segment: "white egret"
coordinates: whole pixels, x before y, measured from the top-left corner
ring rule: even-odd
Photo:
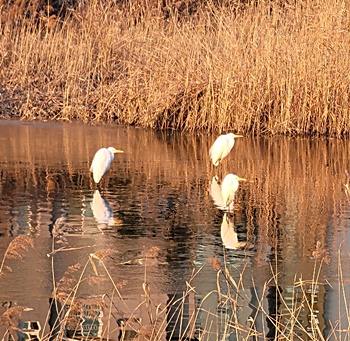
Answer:
[[[238,177],[238,176],[233,174],[230,174],[226,175],[222,183],[221,187],[221,191],[224,203],[227,209],[233,209],[233,205],[236,193],[238,189],[240,180],[241,181],[246,181],[246,179]]]
[[[99,183],[104,174],[109,170],[112,161],[113,161],[115,152],[116,153],[123,153],[123,151],[122,150],[118,150],[113,147],[110,147],[106,148],[102,148],[97,151],[94,157],[91,165],[90,170],[93,174],[93,176],[95,183]]]
[[[221,161],[228,155],[233,147],[235,142],[235,138],[244,137],[241,135],[236,135],[232,133],[229,133],[225,135],[220,135],[215,141],[211,147],[209,151],[209,153],[210,159],[215,166],[218,166]]]

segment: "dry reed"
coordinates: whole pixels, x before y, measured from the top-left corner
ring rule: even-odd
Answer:
[[[3,271],[12,271],[11,267],[7,265],[5,265],[5,261],[9,259],[16,260],[23,260],[23,258],[25,254],[29,249],[34,247],[34,241],[29,237],[25,235],[20,235],[13,239],[8,246],[3,256],[2,261],[0,267],[0,276]]]
[[[169,330],[169,324],[171,320],[176,325],[182,325],[179,340],[207,340],[227,338],[231,335],[240,340],[263,339],[274,339],[327,340],[330,336],[337,340],[347,336],[348,330],[340,328],[339,322],[330,329],[329,335],[325,335],[320,320],[318,305],[322,296],[320,292],[323,285],[321,278],[321,268],[328,264],[328,252],[318,242],[312,255],[314,260],[314,270],[310,278],[296,278],[290,290],[290,295],[281,287],[280,274],[273,271],[271,279],[265,282],[260,293],[254,285],[249,291],[256,296],[256,300],[252,300],[245,285],[239,278],[243,277],[244,268],[238,279],[231,277],[231,268],[225,256],[222,263],[216,259],[208,260],[217,279],[217,289],[209,292],[198,300],[194,310],[188,311],[187,301],[197,295],[195,281],[203,268],[196,269],[187,283],[186,289],[181,295],[165,304],[156,304],[146,277],[143,284],[144,300],[133,310],[128,307],[128,302],[124,301],[117,284],[105,263],[106,259],[115,254],[112,250],[99,250],[89,256],[89,260],[83,267],[78,264],[69,267],[58,283],[53,295],[58,315],[53,324],[54,328],[48,334],[40,336],[43,341],[54,337],[58,340],[65,338],[65,328],[79,336],[80,324],[84,315],[84,299],[79,298],[77,294],[79,286],[86,280],[87,265],[91,264],[96,276],[108,277],[114,288],[110,296],[106,295],[112,303],[107,304],[104,297],[95,299],[90,304],[89,319],[98,321],[100,313],[91,309],[94,305],[107,312],[111,323],[118,318],[114,315],[121,312],[112,304],[115,292],[128,312],[128,316],[118,319],[119,339],[126,340],[132,331],[134,339],[154,341],[163,339],[166,332],[171,339],[175,330]],[[6,327],[6,336],[21,330],[18,325],[22,312],[30,309],[18,306],[9,308],[0,317],[0,326]],[[342,276],[341,258],[338,263],[341,294],[344,290],[345,280]],[[206,302],[213,298],[218,303],[215,311],[206,309]],[[158,250],[153,247],[145,251],[146,257],[158,257]],[[113,331],[108,323],[102,331],[103,337],[110,338]],[[142,310],[147,312],[149,318],[146,322],[137,317]],[[248,307],[250,314],[246,321],[242,320],[244,316],[244,307]],[[102,266],[105,274],[96,271],[98,266]],[[261,324],[266,324],[266,330],[261,329]],[[267,299],[268,305],[264,304]]]
[[[13,306],[15,307],[11,307],[4,312],[0,317],[0,326],[4,326],[7,328],[16,330],[17,328],[18,322],[23,312],[31,310],[31,309],[26,307],[20,306]]]
[[[162,7],[159,2],[125,2],[118,6],[112,1],[99,2],[95,0],[59,13],[44,7],[39,16],[33,15],[23,21],[10,15],[7,7],[3,5],[0,37],[1,95],[0,110],[2,117],[17,117],[30,120],[80,120],[86,122],[111,122],[162,129],[168,128],[185,130],[224,131],[233,129],[242,133],[304,135],[326,135],[340,137],[349,133],[350,39],[348,23],[350,19],[349,3],[340,0],[294,1],[279,1],[225,2],[221,5],[210,2],[205,5],[199,2],[168,2]]]

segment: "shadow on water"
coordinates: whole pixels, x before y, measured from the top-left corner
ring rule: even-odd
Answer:
[[[348,202],[344,194],[345,172],[349,166],[349,142],[345,140],[316,140],[279,138],[263,139],[247,137],[238,141],[230,155],[222,162],[219,173],[210,163],[208,150],[215,137],[171,132],[157,132],[125,127],[93,127],[75,124],[57,124],[0,122],[0,254],[4,255],[11,241],[22,234],[33,238],[35,247],[20,260],[6,259],[1,281],[0,301],[33,308],[20,319],[22,332],[32,335],[60,335],[71,337],[106,337],[106,327],[117,338],[133,338],[136,332],[148,334],[147,325],[159,331],[159,338],[177,340],[186,338],[240,340],[246,338],[271,339],[297,333],[303,339],[309,339],[318,331],[331,339],[344,322],[349,287],[339,285],[340,267],[343,284],[349,280],[349,269],[342,266],[349,256]],[[99,148],[110,146],[122,149],[126,152],[116,156],[99,190],[88,171],[93,155]],[[222,210],[220,179],[213,177],[217,174],[235,173],[249,180],[239,185],[233,211]],[[74,302],[57,300],[57,288],[79,283]],[[327,256],[327,262],[321,263],[315,252],[318,244]],[[294,329],[285,321],[285,315],[296,315]],[[156,310],[166,323],[162,325],[150,307],[163,307]],[[103,263],[95,262],[91,255],[102,259]],[[0,314],[9,309],[5,304]],[[27,338],[18,332],[18,339]],[[315,279],[315,268],[320,275]]]

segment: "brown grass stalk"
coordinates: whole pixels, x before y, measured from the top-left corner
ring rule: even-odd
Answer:
[[[262,1],[248,3],[236,1],[216,5],[210,2],[205,6],[199,2],[169,2],[164,8],[157,2],[134,4],[123,2],[118,6],[112,1],[105,1],[103,7],[98,1],[86,2],[84,6],[77,6],[63,12],[43,11],[38,24],[38,16],[34,15],[24,20],[9,15],[9,8],[3,5],[0,42],[1,116],[6,117],[20,117],[24,119],[112,122],[164,129],[168,128],[184,130],[226,131],[232,129],[244,133],[302,135],[326,135],[339,137],[348,134],[350,126],[349,93],[350,38],[348,28],[350,3],[338,0],[297,1],[296,2]]]
[[[271,266],[272,277],[262,285],[259,292],[253,281],[252,288],[257,299],[254,306],[242,280],[244,267],[236,280],[231,272],[235,271],[235,267],[228,263],[225,252],[222,263],[214,259],[208,259],[208,263],[216,276],[217,289],[202,295],[191,315],[186,317],[188,321],[186,328],[180,328],[183,332],[191,337],[196,336],[203,340],[209,340],[216,333],[224,338],[233,334],[240,340],[260,339],[266,336],[267,330],[258,329],[259,321],[264,321],[274,327],[276,339],[301,340],[306,338],[310,340],[325,340],[332,336],[336,340],[341,339],[348,331],[342,328],[341,324],[332,326],[329,336],[323,334],[319,324],[318,309],[318,299],[320,288],[324,284],[321,280],[321,268],[328,265],[328,252],[323,248],[321,243],[317,243],[312,256],[314,260],[314,270],[310,278],[302,278],[296,277],[291,288],[290,296],[285,296],[283,285],[279,273],[275,272],[275,267]],[[113,290],[110,300],[111,304],[115,293],[124,304],[129,314],[120,327],[121,332],[120,337],[124,339],[126,330],[132,328],[137,335],[137,339],[158,340],[166,333],[167,321],[176,316],[175,324],[181,325],[185,314],[186,299],[197,295],[195,281],[203,268],[194,270],[182,295],[166,304],[156,305],[152,297],[152,289],[147,283],[146,277],[143,284],[144,300],[133,310],[129,309],[127,302],[123,298],[117,284],[108,269],[108,260],[113,260],[116,251],[107,249],[97,251],[90,255],[89,259],[84,266],[77,264],[69,267],[55,287],[54,298],[62,302],[62,309],[58,311],[59,317],[57,324],[59,331],[55,336],[58,340],[64,338],[64,331],[67,325],[70,330],[74,330],[74,325],[79,323],[79,313],[82,308],[80,299],[78,295],[78,288],[82,283],[87,281],[87,268],[90,264],[97,277],[106,276],[112,282]],[[6,327],[8,335],[17,330],[17,324],[22,312],[28,309],[24,307],[12,307],[0,316],[0,326]],[[339,299],[346,299],[345,285],[346,281],[343,277],[341,260],[339,252],[338,268],[339,274]],[[276,307],[275,313],[271,313],[271,307],[267,311],[265,302],[270,293],[271,286],[275,290],[276,298]],[[242,321],[241,315],[243,307],[248,307],[250,312],[254,307],[255,315],[251,313],[248,321]],[[142,321],[137,318],[138,310],[146,309],[150,321]],[[217,309],[206,309],[206,302],[212,302],[213,296],[217,303]],[[116,319],[112,311],[112,303],[109,307],[101,300],[103,309],[109,308],[109,317]],[[145,255],[154,256],[159,252],[154,248],[145,251]],[[200,319],[202,328],[199,332],[196,328],[196,323]],[[52,334],[42,335],[42,341],[51,338]],[[173,316],[167,316],[170,307],[176,307],[172,311]],[[98,267],[102,267],[104,273],[98,271]],[[308,321],[303,320],[307,315]],[[108,338],[110,334],[103,334]]]
[[[5,266],[5,261],[9,259],[16,260],[23,260],[23,258],[25,254],[29,249],[34,247],[34,241],[29,237],[25,235],[20,235],[13,239],[8,246],[2,259],[0,267],[0,275],[5,269],[8,271],[12,271],[12,270],[10,266]]]
[[[15,332],[20,331],[20,328],[18,328],[18,324],[22,316],[23,312],[32,310],[33,309],[27,307],[21,306],[12,306],[14,307],[9,307],[0,317],[0,327],[4,327],[6,329],[5,333],[2,338],[2,340],[8,339],[9,340],[16,340]]]

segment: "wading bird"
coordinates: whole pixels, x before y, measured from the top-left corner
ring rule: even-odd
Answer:
[[[236,135],[232,133],[229,133],[225,135],[220,135],[215,141],[211,147],[209,151],[209,153],[210,159],[215,166],[218,166],[221,161],[228,155],[233,147],[235,142],[235,138],[244,137],[241,135]]]
[[[221,186],[221,190],[223,201],[226,206],[229,210],[233,209],[233,207],[235,196],[239,186],[239,182],[242,181],[246,181],[246,179],[238,177],[238,176],[233,174],[229,174],[227,175],[226,175],[223,181]]]
[[[97,151],[94,157],[91,165],[90,170],[93,174],[93,178],[95,182],[95,183],[99,183],[104,174],[109,170],[112,161],[113,161],[115,152],[116,153],[123,153],[123,151],[119,150],[117,150],[113,147],[110,147],[106,148],[102,148]]]

